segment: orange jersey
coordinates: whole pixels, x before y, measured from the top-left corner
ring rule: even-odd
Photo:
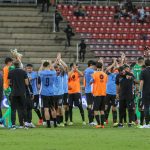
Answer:
[[[69,78],[68,81],[68,93],[71,94],[76,93],[80,93],[80,77],[78,73],[79,72],[73,72]]]
[[[94,81],[93,84],[93,92],[92,92],[94,96],[106,96],[106,87],[107,81],[108,79],[107,74],[103,73],[105,72],[99,71],[101,72],[94,72],[92,75]]]
[[[8,80],[9,68],[10,67],[6,66],[3,68],[3,86],[4,90],[8,88],[9,86]]]

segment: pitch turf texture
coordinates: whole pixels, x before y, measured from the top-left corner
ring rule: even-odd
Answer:
[[[122,128],[112,128],[111,123],[107,125],[105,129],[95,129],[94,127],[90,127],[87,125],[82,127],[81,118],[78,110],[74,110],[73,118],[75,123],[74,126],[68,126],[64,128],[53,128],[49,129],[41,127],[38,127],[34,129],[24,130],[26,129],[9,130],[11,129],[0,129],[0,150],[139,150],[150,149],[150,129],[138,129],[134,127],[130,128],[126,127]],[[34,112],[33,113],[33,122],[35,123],[37,122],[37,118]],[[86,120],[87,122],[87,118],[86,116]]]

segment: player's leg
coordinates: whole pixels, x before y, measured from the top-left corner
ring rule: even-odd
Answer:
[[[95,97],[94,98],[94,103],[93,107],[94,111],[94,115],[97,122],[97,124],[96,128],[100,128],[101,127],[100,124],[100,117],[99,113],[100,109],[100,98],[101,97],[97,96]]]
[[[55,105],[54,98],[53,96],[50,96],[50,108],[49,106],[51,113],[54,123],[54,127],[57,127],[57,121],[56,116],[57,118],[57,113],[55,109]]]
[[[93,95],[90,93],[86,93],[87,107],[88,114],[89,124],[91,124],[92,125],[94,118],[93,103]]]
[[[101,120],[101,128],[104,128],[104,123],[105,117],[104,113],[105,107],[105,98],[106,97],[102,96],[100,98],[100,105],[99,110],[100,108],[100,112],[101,118],[100,116]]]
[[[74,102],[75,106],[77,106],[79,108],[81,117],[83,122],[83,125],[86,125],[85,121],[85,117],[84,112],[82,105],[82,101],[81,94],[79,93],[77,93],[73,96],[76,96],[74,98]]]
[[[65,125],[67,125],[69,114],[69,110],[68,97],[68,93],[64,93],[63,98],[63,105],[65,113]]]
[[[126,113],[126,103],[124,99],[120,99],[119,102],[119,123],[118,127],[123,127],[123,120]]]
[[[117,106],[118,104],[116,100],[116,96],[114,95],[111,96],[112,112],[113,120],[113,125],[116,126],[118,125],[117,120]]]
[[[149,102],[145,102],[144,105],[144,109],[145,123],[147,125],[149,125],[150,119],[150,103]]]
[[[44,115],[46,120],[47,126],[47,128],[50,128],[51,127],[50,123],[50,119],[49,106],[50,100],[49,96],[42,96],[43,104],[44,111]]]
[[[128,126],[131,127],[132,125],[132,121],[134,120],[135,116],[135,110],[134,112],[135,108],[134,101],[132,100],[126,100],[127,104],[128,112],[129,121]]]
[[[16,121],[16,116],[17,104],[16,97],[12,96],[11,103],[11,116],[12,128],[15,128],[16,124],[15,125]]]
[[[59,116],[60,126],[63,127],[64,127],[63,118],[63,106],[62,108],[63,104],[63,95],[60,95],[58,98],[58,106]]]
[[[108,93],[105,98],[105,120],[106,124],[108,124],[108,120],[109,114],[111,107],[111,102],[110,104],[111,98],[111,97]]]
[[[68,95],[69,109],[69,115],[70,121],[69,125],[73,125],[72,113],[73,105],[74,98],[74,94],[70,94]]]
[[[39,95],[34,95],[33,106],[33,108],[37,115],[39,119],[38,124],[38,125],[42,125],[43,124],[43,120],[39,107],[38,109],[39,105]]]

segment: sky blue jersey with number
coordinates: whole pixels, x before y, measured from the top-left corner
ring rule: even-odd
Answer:
[[[108,75],[108,80],[106,89],[106,93],[112,95],[116,95],[116,77],[118,73],[107,73]]]
[[[61,75],[57,75],[54,82],[54,95],[57,95],[55,96],[59,95],[63,95],[64,94],[63,83],[63,76]]]
[[[66,72],[63,76],[63,85],[64,93],[68,93],[68,74]]]
[[[41,90],[40,94],[44,96],[53,96],[54,94],[54,84],[56,76],[56,71],[52,70],[44,70],[39,72],[39,76],[41,80]]]
[[[38,91],[38,73],[33,71],[34,72],[27,73],[28,77],[31,79],[30,81],[31,87],[32,85],[33,93],[34,95],[38,95],[39,94]]]
[[[94,73],[94,69],[90,68],[88,68],[84,71],[85,83],[85,93],[91,93],[92,91],[92,87],[90,82],[92,78],[92,76],[90,76]]]

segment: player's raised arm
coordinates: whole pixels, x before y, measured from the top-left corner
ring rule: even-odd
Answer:
[[[106,72],[107,72],[111,69],[116,66],[116,60],[118,59],[114,58],[113,61],[112,65],[111,65],[106,68]]]

